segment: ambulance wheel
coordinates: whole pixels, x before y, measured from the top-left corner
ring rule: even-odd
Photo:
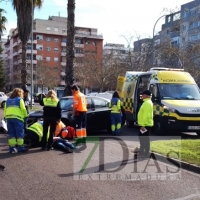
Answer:
[[[158,120],[156,120],[155,119],[154,124],[153,130],[154,134],[159,135],[163,135],[167,132],[163,129],[163,127],[162,123]]]
[[[130,128],[134,126],[134,122],[127,120],[126,119],[126,123],[127,127],[131,127]]]

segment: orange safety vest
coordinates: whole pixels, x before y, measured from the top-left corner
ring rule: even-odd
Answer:
[[[82,112],[86,112],[87,110],[87,104],[86,99],[84,94],[79,91],[76,91],[74,94],[73,99],[74,103],[73,101],[73,107],[77,109],[75,110]]]
[[[54,134],[56,138],[66,126],[61,120],[57,125],[56,128],[55,133]]]

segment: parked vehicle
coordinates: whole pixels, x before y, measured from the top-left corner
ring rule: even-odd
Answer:
[[[87,129],[88,131],[95,130],[106,130],[110,131],[110,126],[111,128],[110,121],[110,111],[112,111],[108,107],[109,100],[104,98],[93,96],[86,96],[87,102],[87,110],[88,108],[87,115]],[[76,127],[74,119],[72,117],[72,112],[73,96],[68,96],[60,98],[60,102],[62,111],[62,117],[61,119],[67,126],[71,126]],[[31,112],[30,113],[28,119],[28,125],[30,125],[35,122],[40,118],[42,118],[43,114],[43,110],[39,110]],[[124,125],[125,121],[125,119],[124,118],[122,125]]]
[[[0,104],[1,108],[3,108],[7,99],[8,99],[8,97],[4,92],[0,92]]]
[[[142,101],[140,98],[140,93],[148,89],[152,92],[152,99],[154,106],[154,132],[158,134],[168,131],[195,132],[200,136],[200,94],[199,89],[193,78],[190,74],[186,72],[182,69],[160,68],[153,68],[146,72],[127,71],[125,77],[118,77],[118,82],[117,87],[120,92],[120,96],[122,97],[122,104],[125,110],[126,117],[126,121],[127,125],[133,125],[137,120],[137,114],[142,103]]]

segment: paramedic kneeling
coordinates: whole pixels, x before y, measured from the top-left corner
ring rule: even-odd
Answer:
[[[144,157],[148,157],[149,155],[150,145],[150,141],[149,137],[150,129],[153,125],[153,104],[151,100],[151,92],[148,90],[145,91],[141,93],[142,97],[143,103],[138,113],[138,123],[140,127],[139,134],[140,148],[140,152],[139,156]]]

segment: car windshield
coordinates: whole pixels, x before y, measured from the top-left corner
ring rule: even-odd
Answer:
[[[66,111],[71,110],[72,110],[73,99],[71,98],[64,98],[66,99],[61,99],[60,102],[61,110],[68,110]]]
[[[185,84],[159,84],[159,89],[161,98],[164,99],[179,99],[184,100],[182,99],[189,100],[200,100],[200,93],[198,88],[197,85]]]

